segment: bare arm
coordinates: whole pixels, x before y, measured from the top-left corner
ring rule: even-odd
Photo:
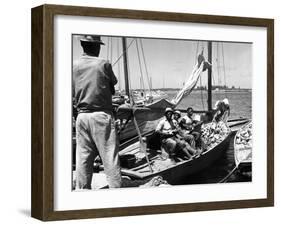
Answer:
[[[159,134],[162,138],[167,138],[173,136],[173,134],[168,132],[164,132],[163,129],[164,125],[164,121],[160,121],[157,126],[155,130],[155,132]]]

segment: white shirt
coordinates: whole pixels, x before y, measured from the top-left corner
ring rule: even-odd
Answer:
[[[155,131],[159,131],[164,133],[168,133],[174,129],[176,128],[175,120],[171,120],[170,122],[165,118],[166,119],[162,119],[158,124]]]
[[[185,120],[185,124],[189,124],[188,125],[193,123],[193,119],[194,120],[192,116],[190,119],[190,117],[186,115],[181,118]]]

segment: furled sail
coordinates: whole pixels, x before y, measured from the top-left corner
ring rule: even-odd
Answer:
[[[198,68],[198,63],[195,65],[191,74],[187,79],[185,82],[184,87],[178,92],[176,96],[171,102],[176,106],[177,106],[184,97],[190,94],[196,85],[200,76],[202,71],[203,71],[204,66],[204,62],[201,62],[201,64]]]
[[[117,118],[120,119],[126,119],[133,115],[136,117],[137,121],[153,121],[158,119],[162,117],[165,111],[165,108],[170,107],[175,107],[175,105],[169,101],[165,99],[160,99],[160,100],[144,106],[145,107],[131,106],[127,104],[121,105],[118,109],[117,114]]]

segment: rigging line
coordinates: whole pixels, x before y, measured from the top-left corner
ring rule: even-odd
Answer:
[[[107,37],[108,48],[107,49],[107,60],[109,60],[109,52],[110,44],[110,40],[109,42],[110,37]]]
[[[141,84],[143,87],[143,91],[145,95],[145,88],[144,83],[143,74],[141,66],[141,62],[139,50],[138,44],[138,40],[136,38],[136,46],[138,59],[139,63],[139,67],[141,76],[141,80],[140,80],[142,84]]]
[[[121,77],[120,73],[121,75],[120,64],[120,60],[118,63],[118,78],[119,88],[119,92],[121,89]],[[117,57],[119,55],[120,47],[119,43],[119,39],[118,38],[116,39],[117,43]]]
[[[218,48],[218,44],[217,42],[216,55],[217,53],[216,57],[215,61],[216,59],[216,66],[217,72],[216,70],[217,80],[217,84],[219,87],[219,72],[218,57],[218,51],[219,53]]]
[[[199,79],[200,83],[200,88],[201,102],[203,110],[205,110],[204,99],[202,87],[202,80],[200,75]],[[198,53],[199,45],[199,40],[197,43],[196,49],[195,60],[195,65],[197,62]]]
[[[129,57],[127,57],[127,61],[128,75],[129,87],[132,87],[130,75],[130,69],[129,64],[130,66],[129,61]],[[129,93],[129,99],[133,102],[130,104],[134,105],[135,102],[134,97],[132,93],[133,93],[132,88],[131,91]],[[133,38],[129,45],[126,49],[126,52],[128,52],[128,49],[133,42],[134,40]],[[121,58],[124,54],[124,51],[121,56],[120,56]]]
[[[204,98],[203,94],[202,85],[202,80],[201,76],[199,77],[200,83],[200,92],[201,102],[203,110],[205,110]],[[199,41],[198,42],[196,52],[196,59],[194,60],[197,60],[198,55]],[[204,50],[203,43],[201,43],[202,49],[202,54]],[[196,61],[195,62],[196,64]]]
[[[238,168],[239,165],[236,166],[222,179],[218,182],[216,183],[226,183],[230,176],[234,174],[234,173]]]
[[[205,109],[204,100],[203,91],[202,82],[201,77],[201,75],[199,79],[200,83],[200,87],[201,101],[203,109],[204,111]]]
[[[150,82],[148,71],[146,62],[145,58],[143,45],[142,40],[143,39],[139,39],[141,50],[144,64],[147,78],[149,89],[151,94],[151,90],[152,88]]]
[[[215,85],[216,85],[214,73],[214,70],[212,70],[212,77],[211,75],[212,79],[212,83],[213,81],[212,86]],[[212,66],[214,64],[212,61]],[[214,50],[213,53],[214,55]],[[213,68],[212,67],[212,69],[213,69]]]
[[[110,38],[111,42],[110,55],[110,62],[112,62],[113,54],[113,40],[111,36]]]
[[[199,45],[199,41],[197,41],[196,49],[195,56],[195,63],[194,64],[198,63],[197,62],[197,59],[198,55],[197,57]],[[199,65],[198,64],[198,66],[199,66]]]
[[[220,76],[219,61],[219,42],[217,42],[217,56],[216,60],[217,68],[217,73],[218,85],[219,90],[220,89],[220,84],[221,84],[220,80]],[[221,95],[220,90],[219,91],[219,95],[218,93],[219,99],[221,99]]]
[[[250,156],[251,152],[250,152],[245,156],[244,157],[244,158],[239,160],[235,167],[222,179],[217,183],[223,183],[227,182],[227,181],[231,175],[233,175],[234,172],[238,169],[240,164]]]
[[[124,53],[124,51],[116,60],[112,65],[113,68],[119,60],[123,57]],[[128,46],[127,44],[126,51],[127,52],[129,48],[135,40],[136,39],[132,39],[132,40],[129,44]]]
[[[225,96],[227,99],[226,85],[226,76],[225,67],[224,52],[224,47],[222,42],[221,44],[222,53],[223,65],[223,71],[224,77],[225,91]]]

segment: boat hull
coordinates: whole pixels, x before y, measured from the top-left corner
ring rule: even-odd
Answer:
[[[191,160],[185,160],[178,163],[174,166],[161,171],[144,175],[133,175],[126,170],[122,170],[123,175],[125,175],[137,180],[148,180],[154,177],[159,175],[170,184],[175,185],[173,184],[178,184],[184,179],[188,176],[199,172],[205,169],[211,165],[222,156],[223,152],[224,154],[227,149],[232,135],[230,132],[226,138],[217,145],[199,156]],[[123,144],[120,148],[125,148],[130,145],[134,142],[134,140],[132,140],[127,143]],[[154,135],[148,134],[147,136],[148,138]]]

